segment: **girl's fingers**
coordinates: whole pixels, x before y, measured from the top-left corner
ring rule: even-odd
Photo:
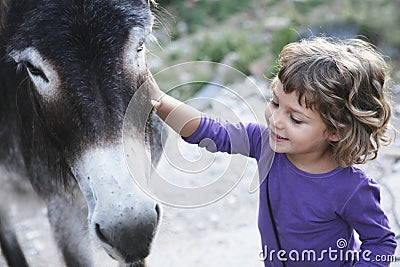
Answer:
[[[153,109],[157,112],[160,104],[160,102],[156,100],[151,99],[151,104],[153,105]]]

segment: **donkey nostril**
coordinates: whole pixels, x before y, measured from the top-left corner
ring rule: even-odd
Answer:
[[[98,238],[103,242],[108,244],[108,240],[107,239],[102,232],[100,228],[100,225],[96,223],[95,226],[95,231]]]

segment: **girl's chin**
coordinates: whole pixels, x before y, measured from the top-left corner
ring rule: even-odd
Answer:
[[[269,142],[270,148],[276,153],[286,153],[286,151],[281,147],[279,143],[275,142],[275,141],[270,139]]]

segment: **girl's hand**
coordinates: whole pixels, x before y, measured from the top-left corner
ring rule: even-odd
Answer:
[[[155,111],[158,112],[160,105],[160,101],[155,100],[151,99],[151,104],[152,104]]]
[[[159,87],[156,82],[153,76],[149,72],[148,78],[146,82],[148,90],[149,91],[151,100],[154,100],[159,101],[165,94]],[[154,106],[154,103],[153,104]]]
[[[149,74],[146,83],[150,96],[153,107],[157,115],[169,125],[175,132],[179,133],[182,137],[187,137],[194,133],[200,124],[201,119],[202,115],[200,111],[190,106],[185,104],[178,100],[168,95],[161,91],[153,77],[149,72]]]

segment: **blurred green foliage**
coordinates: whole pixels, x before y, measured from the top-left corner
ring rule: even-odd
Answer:
[[[249,65],[258,59],[265,59],[265,76],[270,77],[277,71],[276,60],[283,46],[299,38],[300,33],[308,31],[313,34],[318,34],[319,29],[333,28],[348,27],[355,31],[353,37],[361,36],[381,48],[391,59],[393,64],[397,64],[400,60],[400,1],[387,0],[250,0],[158,0],[159,4],[170,12],[174,18],[173,27],[170,31],[169,38],[173,41],[180,38],[179,43],[185,36],[195,40],[184,46],[169,50],[166,60],[172,62],[191,60],[208,60],[216,62],[223,62],[228,55],[233,55],[234,60],[228,63],[245,73],[250,74]],[[288,23],[276,24],[268,29],[266,26],[270,17],[274,17],[278,20],[286,20]],[[240,12],[242,22],[250,21],[252,23],[232,24],[231,16]]]
[[[199,42],[194,43],[194,54],[193,56],[194,60],[206,60],[216,62],[221,62],[231,53],[234,62],[229,62],[234,67],[245,74],[249,74],[249,66],[251,62],[260,57],[265,53],[265,45],[258,40],[248,40],[245,32],[230,31],[220,35],[208,35],[200,40]]]
[[[320,0],[307,0],[303,1],[292,1],[293,5],[294,5],[295,9],[304,14],[309,12],[317,6],[322,5],[325,3],[329,2],[333,2],[332,1]]]
[[[277,59],[281,51],[285,45],[290,43],[296,41],[298,34],[291,28],[283,28],[273,32],[271,40],[269,47],[274,59]],[[279,69],[276,60],[272,62],[269,62],[269,70],[266,74],[267,77],[270,78],[274,77],[277,73]]]
[[[214,22],[219,22],[229,18],[233,14],[247,8],[250,8],[253,0],[199,0],[159,0],[158,3],[162,6],[167,6],[170,13],[180,19],[178,21],[184,22],[187,26],[188,33],[192,33],[197,30],[201,26],[210,26]],[[173,31],[171,37],[174,39],[181,37],[179,31]]]
[[[349,24],[355,24],[359,26],[358,35],[366,37],[370,41],[378,45],[389,45],[400,49],[400,1],[386,0],[336,0],[332,1],[328,0],[294,0],[287,1],[288,11],[285,15],[290,17],[293,24],[299,28],[319,25],[324,26],[334,23],[341,22],[346,22]]]

